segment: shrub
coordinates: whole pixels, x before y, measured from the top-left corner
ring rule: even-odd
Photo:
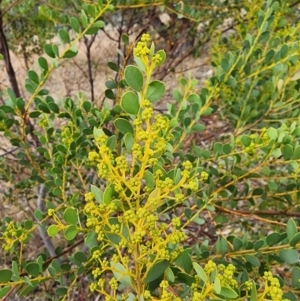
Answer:
[[[165,84],[153,78],[153,73],[167,59],[164,50],[156,51],[149,35],[143,34],[133,50],[135,64],[124,67],[117,82],[110,80],[107,85],[116,100],[113,106],[106,105],[101,110],[79,93],[77,99],[66,98],[62,107],[42,87],[61,60],[76,56],[76,42],[86,34],[92,34],[105,25],[99,19],[111,6],[98,1],[98,5],[84,5],[80,20],[72,16],[70,23],[77,36],[72,42],[67,31],[61,29],[58,34],[66,49],[59,51],[57,45],[46,44],[43,48],[49,59],[38,58],[39,73],[29,70],[25,87],[31,95],[29,99],[16,98],[12,91],[8,89],[6,103],[0,107],[1,129],[14,148],[15,157],[3,156],[1,175],[10,186],[3,198],[12,203],[25,198],[31,207],[36,200],[33,215],[23,220],[16,220],[13,216],[4,218],[1,227],[1,238],[4,250],[11,259],[11,266],[0,270],[0,295],[4,300],[16,290],[20,298],[53,279],[57,283],[54,291],[44,291],[49,300],[66,300],[73,290],[79,289],[79,280],[85,277],[91,294],[99,294],[106,300],[287,300],[296,301],[300,286],[299,250],[300,236],[297,225],[299,192],[300,125],[298,120],[269,125],[262,112],[267,102],[264,92],[270,94],[277,108],[283,108],[297,101],[297,80],[284,82],[284,77],[296,70],[299,63],[293,44],[288,47],[282,57],[283,40],[274,38],[280,51],[278,60],[266,66],[256,63],[255,49],[260,49],[261,44],[270,49],[275,45],[261,38],[262,28],[276,31],[278,23],[272,23],[273,17],[285,13],[279,3],[267,1],[263,10],[258,10],[258,34],[247,35],[242,49],[237,49],[239,44],[231,44],[231,51],[221,58],[216,56],[217,72],[199,92],[196,79],[181,77],[179,88],[172,93],[176,102],[167,104],[167,113],[155,114],[154,105],[165,93]],[[187,137],[205,130],[200,118],[211,115],[216,109],[214,100],[217,95],[226,100],[233,97],[224,113],[235,121],[236,131],[206,149],[194,144],[187,147],[184,142]],[[37,228],[45,245],[45,250],[30,256],[28,249],[36,239]],[[249,61],[256,68],[254,73],[246,72]],[[260,53],[259,59],[266,60],[263,55],[269,53],[267,49]],[[251,124],[257,125],[259,130],[251,132]],[[292,24],[287,30],[296,33]],[[49,238],[58,246],[54,250]],[[278,67],[287,61],[287,67]],[[263,85],[258,85],[259,80],[264,80]]]

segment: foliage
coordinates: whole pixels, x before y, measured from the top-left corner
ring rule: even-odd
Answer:
[[[155,71],[166,61],[166,52],[156,49],[148,34],[143,34],[133,49],[134,63],[125,65],[123,70],[110,63],[119,75],[119,81],[110,80],[105,83],[116,104],[99,109],[79,93],[77,99],[66,98],[60,106],[42,86],[63,60],[75,57],[77,53],[76,42],[86,35],[94,34],[106,24],[99,18],[115,8],[109,3],[100,0],[96,3],[83,5],[80,17],[70,16],[69,23],[76,37],[72,39],[67,30],[60,28],[58,35],[65,48],[59,51],[58,45],[46,43],[43,48],[47,57],[38,58],[39,73],[29,69],[25,87],[31,96],[27,99],[17,98],[9,88],[5,104],[0,107],[0,129],[14,148],[15,156],[2,156],[1,177],[8,187],[2,200],[13,204],[25,198],[31,207],[37,202],[33,215],[18,221],[12,216],[4,218],[1,223],[1,237],[3,249],[11,259],[11,266],[0,270],[0,296],[4,300],[16,290],[20,297],[29,294],[37,287],[54,280],[57,284],[54,292],[44,292],[49,300],[66,300],[82,278],[88,277],[90,294],[100,294],[107,300],[296,300],[300,287],[299,247],[300,237],[298,224],[299,200],[300,121],[292,114],[298,107],[298,80],[295,76],[299,58],[292,40],[286,33],[297,36],[298,25],[285,22],[284,33],[277,28],[288,10],[284,3],[267,1],[262,9],[248,6],[252,22],[256,17],[257,29],[247,33],[238,28],[237,34],[228,45],[221,41],[213,46],[213,50],[223,48],[221,54],[215,52],[216,73],[199,92],[196,79],[181,77],[179,88],[173,91],[174,102],[167,103],[167,112],[162,114],[155,113],[154,106],[163,96],[166,88],[164,83],[154,77]],[[216,141],[208,148],[185,144],[187,137],[205,130],[200,118],[211,115],[217,108],[216,98],[225,104],[223,113],[234,121],[235,132],[222,141]],[[44,251],[31,257],[27,251],[37,235],[37,228],[43,234],[48,233]],[[286,120],[276,123],[275,117],[282,109]],[[53,252],[47,242],[50,238],[57,247]],[[208,230],[199,232],[200,227]]]
[[[249,13],[249,22],[238,24],[237,29],[238,35],[233,35],[228,38],[220,38],[218,43],[215,43],[212,49],[212,54],[214,58],[214,63],[217,68],[216,75],[210,82],[211,89],[217,91],[216,97],[219,98],[222,110],[232,121],[238,134],[246,130],[268,126],[279,126],[283,120],[289,125],[294,121],[299,122],[299,95],[297,91],[299,87],[299,66],[298,43],[300,28],[298,23],[292,24],[289,14],[296,9],[290,6],[288,1],[282,1],[282,4],[276,3],[272,5],[267,1],[262,11],[260,5],[246,8]],[[228,51],[225,57],[222,54],[224,50]]]

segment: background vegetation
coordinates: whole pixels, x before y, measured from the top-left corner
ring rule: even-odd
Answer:
[[[0,295],[3,300],[143,300],[298,300],[300,286],[299,245],[299,201],[300,197],[299,168],[300,153],[299,84],[299,3],[295,1],[91,1],[2,1],[0,5],[0,52],[3,57],[3,69],[9,81],[9,88],[1,91],[0,128],[2,133],[1,174],[3,216],[1,220],[2,262],[0,273]],[[79,91],[55,98],[55,89],[47,84],[68,60],[81,67],[89,84],[87,95]],[[205,61],[213,66],[213,74],[202,85],[188,73],[178,78],[178,87],[169,92],[173,85],[167,78],[186,61],[205,54]],[[117,51],[102,52],[101,57],[110,69],[108,78],[95,77],[99,69],[93,48],[100,34],[106,35],[117,46]],[[27,74],[25,82],[20,82],[12,58],[16,55],[22,58]],[[84,45],[84,64],[80,64],[79,51]],[[103,95],[97,95],[97,86],[105,83]],[[224,133],[216,133],[216,123],[221,123]],[[70,73],[68,84],[75,75]]]

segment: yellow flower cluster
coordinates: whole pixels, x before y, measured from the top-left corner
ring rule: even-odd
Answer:
[[[2,248],[7,252],[13,247],[16,242],[22,243],[26,241],[28,238],[29,234],[28,230],[27,230],[20,225],[16,224],[12,221],[10,221],[7,225],[5,230],[2,234],[2,235],[1,239],[4,241],[2,245]]]
[[[272,301],[290,301],[287,299],[282,299],[283,293],[282,289],[280,288],[280,284],[278,278],[274,277],[270,271],[265,271],[264,274],[263,278],[265,281],[266,286],[268,289],[268,294],[270,297]]]
[[[138,42],[136,47],[134,48],[134,52],[135,56],[139,57],[146,56],[150,54],[150,50],[147,45],[147,41],[148,43],[151,39],[149,34],[143,34],[140,41]]]
[[[74,140],[70,129],[68,126],[63,128],[61,133],[62,141],[65,144],[69,146]]]
[[[221,264],[220,263],[217,267],[217,272],[218,270],[216,277],[218,277],[220,280],[221,285],[233,288],[237,288],[238,286],[236,279],[234,279],[235,266],[231,264],[230,264],[225,267],[225,265]]]

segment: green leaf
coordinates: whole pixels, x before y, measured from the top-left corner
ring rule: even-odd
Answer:
[[[64,233],[65,239],[69,241],[73,240],[76,236],[78,233],[77,227],[73,225],[71,225],[67,227]]]
[[[65,296],[67,294],[68,290],[66,287],[60,287],[56,289],[55,292],[58,296]]]
[[[237,251],[243,247],[243,243],[241,239],[237,237],[234,237],[233,242],[234,251]]]
[[[122,108],[126,113],[134,115],[137,115],[139,111],[140,107],[139,100],[137,96],[134,92],[128,91],[124,93],[121,98],[121,102],[120,104]]]
[[[109,80],[105,82],[105,86],[109,89],[116,89],[118,87],[117,83],[113,80]]]
[[[88,19],[86,14],[84,10],[82,8],[81,13],[81,17],[80,15],[81,19],[81,22],[84,28],[86,28],[88,25]]]
[[[180,91],[178,89],[174,89],[172,93],[174,99],[178,102],[180,102],[182,100],[182,96]]]
[[[293,147],[291,145],[287,144],[288,145],[284,145],[282,149],[281,149],[284,160],[289,160],[294,156]]]
[[[80,31],[80,24],[77,18],[73,17],[71,17],[70,20],[70,24],[72,28],[76,33],[80,33],[81,29]]]
[[[194,94],[189,95],[187,99],[188,102],[196,102],[196,103],[200,101],[200,96],[199,95],[194,93]]]
[[[221,292],[221,286],[220,279],[217,277],[215,277],[213,288],[215,293],[218,294],[222,293]]]
[[[159,66],[161,65],[165,62],[166,58],[166,52],[164,50],[160,50],[155,54],[158,54],[160,56],[161,60],[160,62],[155,65]]]
[[[220,65],[221,65],[222,69],[226,72],[228,72],[230,70],[230,66],[229,62],[227,58],[222,58]]]
[[[257,294],[256,285],[254,281],[252,281],[252,288],[251,292],[250,301],[257,301]]]
[[[99,29],[99,27],[94,25],[85,32],[86,35],[94,35],[98,33]],[[99,22],[101,22],[100,20]]]
[[[156,80],[157,81],[152,81],[148,86],[146,94],[146,98],[151,102],[154,102],[158,100],[164,95],[165,91],[165,85],[163,82]]]
[[[33,284],[28,284],[29,281],[27,283],[27,281],[25,282],[29,285],[28,286],[24,286],[26,287],[22,290],[20,291],[22,292],[18,292],[18,296],[21,297],[22,297],[29,294],[32,290],[34,290],[37,285],[38,284],[32,285]],[[26,279],[27,278],[29,280],[29,278],[25,276],[24,278]]]
[[[270,127],[269,129],[268,127],[267,133],[270,139],[276,140],[278,137],[278,133],[276,129],[272,127]]]
[[[90,111],[92,107],[92,103],[88,101],[84,101],[83,106],[83,107],[86,112],[90,112]]]
[[[36,277],[38,276],[40,272],[39,265],[36,263],[34,262],[30,262],[32,263],[27,264],[25,268],[29,275],[34,276],[32,277]]]
[[[96,233],[93,231],[89,232],[85,237],[85,244],[89,249],[90,250],[98,245],[98,243],[96,237]]]
[[[207,276],[203,268],[197,263],[193,262],[193,266],[197,274],[201,280],[202,280],[205,284],[207,280]]]
[[[103,191],[101,189],[94,185],[91,185],[91,191],[94,195],[97,202],[101,204],[103,201]]]
[[[117,118],[114,122],[115,127],[122,133],[125,135],[125,134],[129,133],[133,135],[134,133],[133,127],[132,127],[131,123],[127,120],[123,118]]]
[[[116,146],[116,136],[114,135],[110,137],[107,141],[107,145],[111,151],[114,151]]]
[[[247,254],[243,256],[246,260],[248,262],[252,265],[256,267],[259,267],[261,264],[259,260],[257,259],[258,258],[252,255],[247,255]]]
[[[29,70],[28,73],[28,78],[33,82],[37,84],[39,84],[39,78],[36,72],[32,70]]]
[[[65,210],[63,215],[64,219],[67,223],[72,225],[76,225],[78,220],[78,216],[76,210],[73,208],[70,207]]]
[[[119,69],[117,64],[116,64],[112,62],[108,62],[108,64],[107,64],[109,68],[116,72],[118,72]]]
[[[76,50],[69,50],[64,54],[63,58],[71,58],[75,57],[78,53],[78,51]]]
[[[100,10],[102,9],[103,5],[103,0],[97,0],[98,6]]]
[[[105,96],[110,99],[114,100],[116,98],[114,93],[111,89],[107,89],[106,91],[105,89]]]
[[[87,261],[88,259],[87,257],[83,252],[79,251],[74,254],[74,259],[79,262],[82,263]]]
[[[275,52],[273,49],[272,49],[268,50],[268,51],[265,57],[265,64],[268,65],[269,65],[274,56]]]
[[[31,84],[27,83],[26,85],[25,83],[25,87],[27,91],[31,94],[34,94],[35,93],[35,89]]]
[[[193,266],[191,258],[189,252],[191,251],[188,249],[186,249],[178,255],[176,259],[174,261],[179,267],[183,268],[186,273],[189,273],[191,270]]]
[[[299,233],[295,234],[295,235],[291,240],[290,242],[289,242],[292,247],[295,247],[296,245],[300,240],[300,233]]]
[[[275,244],[281,241],[281,237],[280,233],[276,232],[269,234],[266,239],[266,243],[268,244],[268,246],[276,245]]]
[[[221,255],[225,254],[228,249],[228,244],[227,240],[223,237],[219,237],[216,244],[216,252],[219,254],[223,254]]]
[[[70,42],[70,37],[67,31],[63,29],[59,29],[58,31],[58,35],[62,43],[64,43],[69,44]]]
[[[48,102],[48,106],[52,112],[53,111],[55,113],[59,113],[59,108],[57,104],[53,102],[49,103]]]
[[[39,272],[42,273],[43,271],[43,265],[44,261],[42,256],[40,254],[37,259],[37,262],[39,266]]]
[[[93,132],[93,136],[96,141],[98,137],[102,135],[104,135],[104,134],[103,130],[98,128],[94,127]]]
[[[222,287],[220,293],[217,295],[219,295],[226,298],[230,299],[234,299],[238,297],[238,294],[232,289],[228,287]]]
[[[295,146],[294,153],[293,159],[295,160],[300,159],[300,145],[296,147]]]
[[[45,103],[41,103],[38,105],[38,109],[45,113],[49,114],[50,112],[49,108],[48,107]]]
[[[132,149],[132,147],[134,143],[134,139],[132,134],[128,133],[126,133],[124,137],[125,146],[127,150],[127,151],[131,151]]]
[[[48,44],[45,44],[43,48],[45,53],[50,57],[53,58],[55,58],[55,53],[53,52],[52,45]]]
[[[300,277],[300,268],[296,266],[294,268],[293,266],[292,275],[292,287],[298,289],[300,289],[300,281],[299,283]]]
[[[112,192],[112,188],[110,187],[106,187],[106,188],[103,194],[103,203],[107,205],[111,202]]]
[[[147,274],[146,277],[144,281],[146,284],[151,282],[155,280],[161,276],[167,268],[169,265],[169,261],[167,260],[164,260],[157,262],[154,266],[153,265]]]
[[[13,273],[12,272],[11,270],[7,269],[0,269],[0,281],[1,283],[5,283],[9,282],[11,278]]]
[[[12,264],[12,269],[14,277],[16,277],[16,279],[19,279],[20,278],[18,264],[16,261],[13,261]]]
[[[256,251],[260,249],[265,243],[264,240],[261,239],[261,240],[256,241],[254,245],[254,250]]]
[[[173,272],[171,268],[169,266],[166,270],[165,274],[166,276],[166,280],[167,278],[168,282],[173,283],[175,282],[175,277]]]
[[[152,173],[148,170],[146,170],[144,175],[146,176],[144,176],[146,183],[146,185],[151,188],[154,188],[155,186],[155,179]]]
[[[112,268],[112,271],[116,279],[121,283],[127,287],[129,287],[133,288],[131,277],[129,276],[129,272],[122,264],[118,262],[116,263],[112,261],[111,260],[110,264]]]
[[[17,106],[20,111],[24,111],[23,110],[25,106],[25,103],[23,99],[22,98],[18,98],[17,101]]]
[[[288,249],[280,251],[279,256],[279,257],[287,263],[290,264],[296,264],[299,260],[299,253],[294,249]]]
[[[241,138],[241,143],[242,143],[244,147],[248,147],[251,143],[251,138],[249,136],[245,135],[244,134]]]
[[[299,300],[295,295],[293,292],[290,291],[288,292],[284,294],[283,293],[283,298],[284,298],[290,301],[299,301]]]
[[[105,22],[101,20],[98,21],[93,24],[93,28],[94,27],[98,29],[106,27],[105,26]]]
[[[290,218],[287,223],[286,230],[289,242],[293,239],[294,236],[298,233],[297,228],[297,226],[295,222],[292,218]]]
[[[206,128],[207,127],[203,124],[195,124],[197,125],[193,125],[191,129],[191,133],[196,132],[201,132],[205,130]]]
[[[5,286],[1,288],[0,289],[0,298],[2,298],[7,295],[7,293],[11,290],[11,286]]]
[[[126,82],[130,87],[136,91],[141,92],[143,87],[144,81],[143,75],[141,71],[138,67],[131,65],[130,65],[125,68],[125,74],[124,72]]]
[[[121,36],[123,42],[127,47],[129,44],[129,36],[125,33],[123,32]]]
[[[55,225],[50,225],[47,230],[47,232],[50,237],[54,237],[59,231],[59,228]]]

